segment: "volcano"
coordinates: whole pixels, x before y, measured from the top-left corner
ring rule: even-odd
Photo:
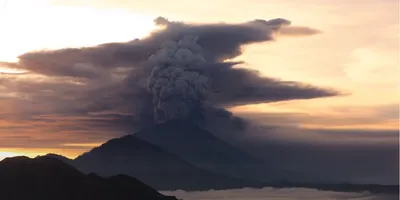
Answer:
[[[261,187],[266,182],[273,182],[285,180],[294,181],[298,174],[288,171],[271,167],[264,162],[225,142],[190,121],[176,120],[149,127],[131,135],[110,140],[73,160],[67,161],[82,171],[88,173],[95,173],[106,177],[121,174],[132,176],[159,190],[172,190],[177,189],[194,190],[221,189],[251,187]]]
[[[228,177],[206,171],[192,165],[178,157],[165,151],[164,150],[133,135],[128,135],[123,137],[110,140],[73,160],[64,160],[83,172],[88,173],[95,173],[105,177],[114,176],[120,174],[128,175],[134,177],[159,190],[175,190],[179,189],[188,190],[199,190],[220,189],[250,187],[259,187],[263,184],[257,182],[233,178]]]
[[[179,120],[175,120],[153,126],[134,134],[134,136],[159,147],[172,154],[176,155],[194,165],[205,170],[231,177],[261,181],[265,182],[288,181],[304,181],[304,177],[299,173],[276,167],[252,156],[244,151],[220,139],[191,121]]]

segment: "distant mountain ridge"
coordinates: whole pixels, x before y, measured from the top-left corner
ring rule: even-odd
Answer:
[[[48,157],[57,159],[62,161],[68,164],[72,164],[73,161],[74,160],[61,155],[52,153],[48,153],[50,154],[46,154],[45,157]]]
[[[11,200],[108,200],[130,200],[135,199],[158,200],[178,200],[174,197],[170,197],[162,195],[156,190],[146,185],[137,179],[122,175],[107,178],[103,178],[94,174],[86,175],[67,164],[55,158],[45,156],[32,159],[27,157],[22,157],[6,158],[0,162],[0,199]]]

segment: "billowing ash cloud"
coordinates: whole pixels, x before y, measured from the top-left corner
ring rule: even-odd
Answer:
[[[177,42],[168,42],[163,44],[161,50],[151,56],[149,60],[154,67],[153,68],[147,84],[149,91],[152,93],[155,113],[155,118],[156,122],[163,122],[174,119],[188,117],[191,113],[202,112],[195,108],[201,108],[202,103],[206,98],[208,77],[203,74],[205,60],[201,54],[202,48],[196,43],[197,37],[184,37],[183,39]]]
[[[242,54],[242,46],[247,44],[274,41],[275,36],[284,35],[297,37],[316,34],[320,32],[312,28],[301,26],[291,26],[290,21],[283,19],[262,20],[258,19],[236,24],[217,23],[211,24],[195,24],[180,22],[175,22],[159,17],[154,22],[162,28],[151,33],[148,37],[121,43],[108,43],[90,47],[31,52],[20,55],[18,63],[7,63],[14,68],[22,69],[51,78],[51,82],[30,83],[29,90],[20,91],[28,99],[42,102],[46,99],[51,99],[51,103],[45,104],[55,111],[76,111],[77,115],[96,113],[131,115],[136,127],[143,126],[156,122],[185,117],[200,117],[191,115],[195,113],[221,120],[225,119],[234,126],[243,127],[244,122],[235,117],[229,112],[223,112],[224,108],[240,105],[290,100],[326,97],[338,95],[336,91],[317,87],[303,83],[282,81],[278,79],[262,76],[257,70],[240,67],[241,62],[230,62],[226,61]],[[12,88],[12,92],[18,92],[19,88]],[[40,84],[41,88],[31,89]],[[63,97],[67,91],[69,97]],[[75,101],[67,104],[68,100]],[[53,86],[56,81],[58,86]]]
[[[144,38],[122,43],[107,43],[92,47],[76,48],[70,48],[55,50],[32,52],[26,53],[19,56],[20,61],[12,67],[25,69],[42,74],[54,76],[60,76],[94,78],[98,78],[110,73],[115,73],[115,68],[137,68],[141,66],[140,64],[147,60],[149,56],[157,51],[163,42],[171,40],[177,41],[186,35],[198,36],[198,43],[204,50],[204,56],[209,60],[216,60],[220,61],[238,56],[242,54],[241,46],[243,45],[273,40],[273,34],[281,30],[280,34],[297,36],[312,35],[320,32],[309,27],[287,26],[291,23],[285,19],[261,20],[255,20],[237,24],[226,24],[222,23],[212,24],[188,24],[181,22],[171,22],[164,18],[160,17],[155,20],[156,25],[163,26],[163,29],[151,33],[149,37]]]
[[[316,87],[308,84],[290,81],[284,81],[277,79],[263,76],[256,70],[248,69],[240,67],[241,62],[224,62],[220,63],[214,63],[207,68],[207,73],[212,79],[211,95],[209,99],[213,104],[224,107],[229,107],[250,104],[273,102],[286,100],[303,99],[308,99],[338,95],[339,93],[334,90]]]

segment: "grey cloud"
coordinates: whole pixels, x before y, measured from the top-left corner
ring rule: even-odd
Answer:
[[[155,24],[158,25],[168,25],[170,23],[168,19],[165,18],[160,16],[161,17],[157,17],[154,21]]]
[[[187,24],[180,22],[170,22],[160,16],[154,21],[159,25],[167,25],[164,29],[152,33],[149,37],[142,39],[137,39],[123,43],[107,43],[92,47],[78,48],[70,48],[57,50],[30,52],[19,56],[20,60],[18,64],[14,64],[13,67],[24,69],[43,74],[55,76],[65,76],[93,78],[104,75],[111,72],[117,67],[126,67],[133,68],[137,67],[149,57],[153,53],[157,51],[163,41],[172,40],[176,40],[187,34],[192,34],[199,37],[198,44],[204,48],[208,59],[221,61],[225,59],[232,58],[242,54],[241,47],[242,45],[273,40],[273,33],[279,31],[282,26],[286,26],[291,23],[285,19],[263,20],[255,20],[243,23],[235,24]],[[311,35],[317,32],[307,31],[303,31],[303,29],[314,30],[310,28],[298,27],[286,27],[285,30],[291,30],[291,34],[295,32],[301,35]]]
[[[310,35],[317,34],[321,33],[321,31],[308,27],[302,26],[298,26],[296,27],[284,27],[281,29],[280,30],[280,34],[284,35],[293,36]]]
[[[241,55],[243,45],[274,40],[274,35],[283,29],[293,31],[289,33],[280,33],[290,35],[295,32],[301,35],[310,35],[317,32],[303,30],[314,30],[306,27],[291,27],[289,21],[284,19],[261,20],[259,19],[237,24],[189,24],[181,22],[172,22],[160,17],[154,22],[165,27],[152,33],[144,39],[137,39],[123,43],[108,43],[92,47],[78,48],[71,48],[48,51],[31,52],[21,55],[19,63],[8,63],[11,67],[25,69],[47,77],[43,80],[28,80],[8,77],[2,90],[6,93],[10,90],[17,95],[11,98],[19,99],[13,103],[16,111],[26,115],[41,115],[51,112],[62,116],[66,115],[75,116],[91,116],[91,114],[126,114],[131,116],[132,123],[137,128],[154,123],[154,93],[149,92],[148,78],[152,76],[155,68],[149,62],[149,57],[160,49],[163,42],[168,41],[178,41],[185,36],[197,36],[197,44],[201,47],[201,54],[206,62],[197,70],[207,78],[210,83],[205,89],[209,91],[205,97],[205,115],[240,129],[246,126],[247,122],[233,115],[228,111],[223,110],[224,107],[256,103],[335,96],[338,92],[308,85],[303,83],[289,82],[262,76],[255,70],[240,68],[240,62],[225,62],[224,60]],[[112,122],[115,119],[104,119],[104,123],[108,120]],[[24,105],[18,107],[17,102]]]
[[[204,64],[206,61],[201,53],[202,49],[196,42],[197,38],[187,36],[177,42],[172,42],[165,44],[157,53],[152,55],[149,59],[154,67],[150,76],[148,79],[148,90],[152,93],[155,112],[155,120],[158,122],[162,122],[179,118],[186,118],[194,113],[202,113],[202,111],[197,108],[201,108],[208,92],[208,82],[209,78],[204,74]]]
[[[235,67],[235,65],[241,63],[218,63],[208,69],[212,82],[210,101],[221,106],[235,106],[249,104],[269,102],[298,99],[307,99],[340,95],[340,93],[332,89],[327,89],[315,87],[304,83],[285,81],[268,77],[262,77],[258,71],[244,68]]]
[[[388,104],[373,106],[364,106],[354,105],[347,107],[333,107],[331,110],[334,112],[341,114],[349,113],[349,112],[357,114],[366,117],[371,116],[375,116],[376,120],[380,120],[378,119],[385,120],[396,120],[399,118],[399,114],[400,108],[398,103],[394,103],[392,104]]]
[[[327,107],[323,109],[326,110],[327,114],[315,114],[303,112],[291,113],[279,113],[245,112],[236,111],[236,114],[252,121],[256,121],[257,123],[281,126],[294,126],[307,124],[308,125],[314,125],[314,127],[326,127],[328,128],[332,126],[356,126],[360,127],[363,125],[381,125],[393,122],[398,123],[397,105],[385,105],[383,106],[374,106],[354,108],[350,106],[335,108]],[[347,114],[351,112],[351,115]]]
[[[238,132],[241,132],[245,130],[249,127],[250,123],[251,122],[246,119],[241,117],[236,116],[231,112],[228,110],[221,108],[216,107],[206,104],[204,107],[204,113],[203,111],[204,118],[202,118],[202,120],[197,121],[198,124],[209,131],[213,133],[218,133],[220,132],[225,133],[229,132],[230,134],[234,134]]]
[[[185,36],[189,35],[198,37],[197,43],[202,49],[202,55],[207,62],[200,70],[211,83],[207,87],[209,91],[205,100],[211,105],[226,107],[247,104],[298,99],[303,99],[336,96],[338,92],[295,82],[288,82],[261,76],[257,71],[237,67],[238,63],[222,62],[226,59],[233,58],[242,54],[241,46],[248,44],[275,40],[273,35],[283,29],[293,31],[280,34],[289,34],[311,35],[317,32],[303,30],[315,30],[307,27],[291,27],[289,21],[284,19],[261,20],[259,19],[237,24],[189,24],[181,22],[172,22],[160,17],[155,20],[157,24],[165,27],[152,33],[148,37],[123,43],[107,43],[92,47],[78,48],[71,48],[48,51],[31,52],[21,55],[18,63],[11,63],[12,67],[16,67],[52,77],[54,79],[81,83],[77,84],[65,83],[35,82],[16,87],[11,87],[11,90],[24,94],[29,94],[30,99],[39,102],[52,101],[48,106],[55,111],[84,114],[95,112],[118,113],[131,113],[137,126],[151,124],[151,120],[155,117],[151,103],[155,99],[148,90],[147,79],[151,76],[154,66],[149,65],[148,58],[160,49],[161,45],[167,41],[177,41]]]

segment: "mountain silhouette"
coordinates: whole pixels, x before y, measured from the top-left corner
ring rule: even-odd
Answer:
[[[52,153],[48,153],[50,154],[46,154],[45,157],[48,157],[57,159],[62,161],[68,164],[72,164],[72,162],[73,160],[61,155]]]
[[[129,135],[123,137],[110,140],[73,160],[72,164],[85,173],[95,173],[106,177],[121,174],[132,176],[159,190],[174,190],[178,189],[189,190],[197,190],[220,189],[250,187],[259,187],[262,183],[227,177],[206,171],[198,168],[190,164],[178,157],[172,154],[166,152],[162,149],[156,146],[138,138],[133,135]]]
[[[192,122],[181,120],[175,120],[149,127],[141,131],[134,134],[134,136],[144,140],[161,148],[168,152],[178,156],[184,160],[202,169],[227,176],[231,177],[261,181],[266,182],[272,182],[285,180],[298,181],[307,181],[306,177],[299,173],[273,166],[273,163],[267,163],[254,157],[242,150],[224,141]],[[314,177],[307,177],[314,179],[311,181],[319,181]]]
[[[94,174],[86,175],[62,161],[55,158],[45,156],[32,159],[27,157],[19,157],[7,158],[0,162],[0,199],[11,200],[108,200],[131,200],[135,199],[158,200],[178,200],[174,197],[170,197],[162,195],[154,189],[148,186],[136,179],[123,175],[114,176],[109,178],[103,178]]]

